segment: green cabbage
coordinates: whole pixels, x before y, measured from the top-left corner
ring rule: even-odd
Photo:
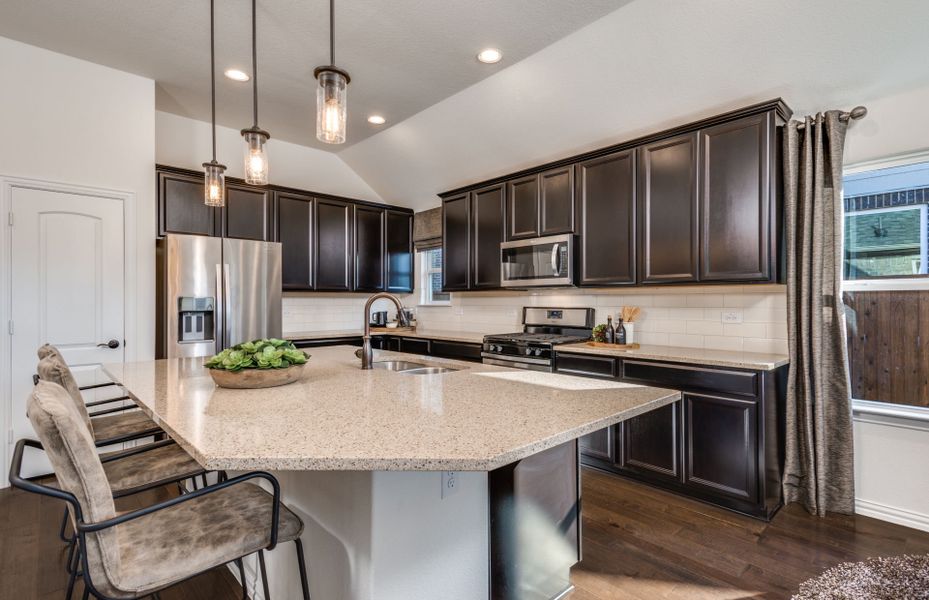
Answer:
[[[287,340],[272,338],[249,341],[224,350],[216,355],[206,360],[205,364],[206,368],[226,370],[236,372],[245,369],[279,369],[306,363],[308,356]]]

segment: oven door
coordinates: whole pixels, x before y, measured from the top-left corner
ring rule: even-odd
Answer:
[[[574,286],[574,236],[569,234],[501,243],[501,286],[522,288],[540,286]]]

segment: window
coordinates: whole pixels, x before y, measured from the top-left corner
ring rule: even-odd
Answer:
[[[884,163],[851,170],[844,177],[843,253],[844,297],[847,307],[849,362],[853,397],[859,410],[875,403],[901,405],[892,409],[901,413],[929,417],[929,362],[924,345],[929,338],[929,168],[929,156],[893,164]]]
[[[442,248],[437,248],[418,252],[420,276],[419,280],[420,296],[420,305],[445,305],[450,303],[450,293],[442,291]]]

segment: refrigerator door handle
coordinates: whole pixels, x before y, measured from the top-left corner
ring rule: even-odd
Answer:
[[[214,327],[215,347],[215,351],[217,354],[223,350],[225,346],[224,334],[225,330],[225,301],[222,284],[223,280],[223,274],[221,264],[215,264],[215,306],[216,322]]]
[[[228,317],[231,313],[231,294],[230,271],[229,264],[224,262],[222,275],[223,287],[223,303],[224,325],[224,348],[232,346],[233,333],[232,331],[234,320]]]

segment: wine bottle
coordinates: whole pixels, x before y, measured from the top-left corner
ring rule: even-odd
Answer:
[[[607,318],[607,322],[605,331],[605,335],[606,343],[612,344],[615,343],[615,331],[612,324],[612,316],[608,314]]]
[[[616,344],[623,345],[627,345],[627,337],[626,330],[623,323],[623,320],[620,316],[618,319],[618,323],[615,334]]]

